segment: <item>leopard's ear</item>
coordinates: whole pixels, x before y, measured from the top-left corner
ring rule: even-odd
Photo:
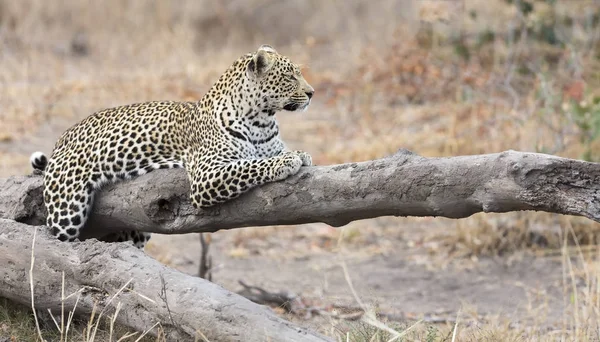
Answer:
[[[262,44],[258,49],[259,50],[264,50],[264,51],[273,53],[278,54],[276,50],[271,46],[266,44]]]
[[[269,69],[273,66],[275,59],[274,54],[278,54],[271,46],[267,45],[262,45],[258,49],[253,58],[249,63],[247,69],[247,73],[250,78],[254,79],[258,79],[265,75]]]

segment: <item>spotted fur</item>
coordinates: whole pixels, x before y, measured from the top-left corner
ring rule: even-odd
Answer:
[[[269,182],[281,180],[297,173],[301,166],[311,165],[311,155],[301,151],[288,151],[280,137],[275,114],[279,110],[297,111],[304,110],[309,106],[314,90],[304,79],[298,66],[269,46],[263,45],[255,52],[242,56],[226,71],[199,102],[152,102],[128,105],[99,111],[67,130],[59,139],[49,160],[38,151],[30,157],[33,168],[44,171],[44,200],[47,210],[47,223],[53,235],[62,241],[73,241],[78,239],[81,230],[90,214],[95,194],[102,185],[124,179],[129,179],[157,169],[185,167],[191,184],[190,198],[196,208],[209,207],[235,198],[256,186]],[[114,241],[133,240],[136,246],[142,248],[150,237],[150,233],[134,232],[115,233],[110,239]]]

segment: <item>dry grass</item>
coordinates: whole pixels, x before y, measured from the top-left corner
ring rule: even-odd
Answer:
[[[47,314],[40,321],[40,332],[43,338],[47,341],[66,341],[65,336],[68,336],[68,340],[73,342],[114,341],[133,342],[138,340],[140,333],[119,325],[113,324],[111,329],[111,321],[109,318],[100,320],[76,318],[69,329],[66,334],[61,334],[52,320]],[[4,298],[0,298],[0,340],[6,339],[12,342],[36,342],[41,340],[38,337],[36,325],[31,309],[14,303]],[[141,342],[165,342],[164,337],[152,337],[146,336],[139,340]],[[92,329],[90,329],[90,320],[92,323]]]
[[[283,134],[290,144],[312,152],[316,164],[328,164],[378,158],[404,147],[426,156],[490,153],[510,149],[545,152],[567,157],[600,160],[600,141],[580,120],[592,121],[600,112],[585,107],[580,114],[573,104],[592,103],[600,88],[598,4],[590,1],[557,2],[555,7],[536,1],[534,13],[524,16],[503,0],[488,2],[470,0],[457,2],[380,0],[375,7],[358,0],[286,2],[271,0],[231,1],[82,1],[0,0],[0,176],[30,172],[27,157],[32,150],[50,151],[52,142],[68,126],[99,108],[154,99],[197,100],[228,64],[241,54],[267,42],[305,66],[306,77],[317,90],[314,108],[302,119],[282,115]],[[434,229],[418,233],[418,239],[436,246],[430,251],[447,259],[504,255],[523,249],[550,253],[579,245],[584,260],[576,259],[577,266],[566,262],[566,274],[584,282],[564,293],[570,301],[579,292],[575,318],[557,332],[530,332],[533,328],[496,322],[460,327],[460,341],[483,336],[490,340],[533,340],[537,337],[593,340],[591,318],[598,311],[595,248],[599,238],[599,225],[588,220],[541,213],[513,213],[499,215],[479,214],[461,221],[441,220]],[[398,228],[398,221],[384,218],[355,223],[344,231],[312,226],[292,231],[261,228],[237,231],[231,251],[243,257],[252,252],[253,244],[275,238],[294,240],[298,250],[337,250],[339,240],[355,249],[386,250],[393,248],[388,240],[408,238]],[[552,45],[536,37],[536,28],[550,22],[565,46]],[[453,327],[416,330],[414,339],[428,340],[432,333],[444,341]],[[8,307],[5,301],[0,310],[19,321],[23,314]],[[409,218],[402,222],[412,226],[431,225],[430,221]]]
[[[61,308],[60,313],[48,311],[49,312],[38,311],[34,300],[35,296],[35,276],[34,267],[36,263],[35,252],[37,229],[33,234],[29,275],[31,302],[31,308],[27,308],[0,297],[0,338],[5,338],[11,341],[56,341],[65,342],[70,341],[75,342],[114,341],[157,342],[166,341],[158,322],[144,332],[132,331],[115,323],[121,311],[121,304],[117,298],[130,283],[132,279],[127,282],[114,294],[110,298],[103,309],[99,311],[95,303],[89,316],[86,320],[75,316],[82,294],[83,288],[71,294],[65,294],[65,274],[62,275],[63,282],[60,294],[56,294],[61,300]],[[66,312],[65,302],[72,297],[76,298],[74,308]],[[151,330],[157,337],[146,337]],[[104,311],[115,308],[110,316]]]

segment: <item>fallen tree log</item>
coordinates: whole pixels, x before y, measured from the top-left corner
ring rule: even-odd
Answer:
[[[133,229],[166,234],[212,232],[217,230],[251,226],[283,225],[319,222],[340,226],[355,220],[384,216],[440,216],[452,218],[467,217],[478,212],[505,212],[523,210],[534,210],[581,216],[600,222],[600,164],[581,161],[541,154],[510,151],[494,154],[441,158],[427,158],[402,150],[392,156],[378,160],[340,165],[303,168],[299,174],[284,181],[270,184],[254,189],[236,200],[207,210],[195,210],[189,200],[188,182],[184,170],[158,170],[130,181],[109,186],[100,193],[86,231],[86,237],[97,237],[122,229]],[[250,331],[275,331],[287,340],[318,340],[322,338],[300,330],[303,334],[296,334],[297,328],[244,299],[201,279],[186,276],[159,264],[133,248],[118,244],[110,245],[94,240],[71,244],[59,243],[44,235],[38,257],[40,277],[36,281],[37,288],[51,289],[37,295],[37,303],[43,307],[56,308],[60,272],[64,269],[70,291],[86,285],[95,287],[85,302],[89,311],[93,299],[106,298],[98,294],[112,293],[130,279],[134,279],[135,291],[153,299],[156,304],[151,305],[138,295],[127,293],[126,303],[135,317],[123,323],[139,329],[146,328],[151,320],[159,321],[173,329],[172,335],[187,334],[208,322],[210,332],[220,340],[229,335],[233,341],[242,333]],[[11,265],[0,270],[0,295],[24,303],[28,302],[27,296],[19,294],[28,285],[23,269],[33,229],[26,229],[27,225],[40,225],[45,221],[42,197],[42,179],[38,176],[17,176],[0,180],[0,225],[0,265]],[[167,296],[180,310],[175,318],[172,314],[173,308],[160,307],[156,292],[162,291],[160,279],[165,279],[171,287]],[[150,320],[141,319],[148,314]]]
[[[47,233],[45,227],[34,227],[0,218],[0,295],[16,302],[31,306],[31,297],[29,289],[29,274],[34,230],[38,229],[35,246],[35,263],[32,271],[35,297],[34,303],[37,309],[51,309],[54,315],[61,313],[62,272],[65,273],[65,296],[75,293],[80,294],[80,300],[76,294],[63,302],[66,314],[77,305],[78,313],[89,316],[96,304],[96,314],[105,309],[105,317],[114,314],[117,303],[121,303],[121,309],[115,321],[140,331],[148,330],[158,323],[169,341],[204,341],[204,337],[210,341],[325,341],[329,340],[279,318],[268,308],[258,305],[215,284],[200,278],[187,275],[163,265],[128,243],[110,244],[93,239],[74,243],[59,243]]]
[[[393,156],[377,160],[339,165],[303,168],[298,175],[281,182],[271,183],[255,189],[231,202],[205,210],[195,210],[189,200],[189,184],[184,170],[157,170],[127,182],[109,186],[100,193],[88,226],[84,229],[86,236],[98,237],[110,232],[131,229],[167,234],[213,232],[218,230],[252,226],[283,225],[323,222],[333,226],[341,226],[355,220],[384,216],[439,216],[451,218],[464,218],[478,212],[504,212],[524,210],[534,210],[581,216],[600,222],[600,164],[562,158],[544,154],[510,151],[494,154],[438,158],[425,158],[402,149]],[[17,176],[0,180],[0,217],[36,225],[44,224],[45,216],[42,201],[42,179],[37,176]]]

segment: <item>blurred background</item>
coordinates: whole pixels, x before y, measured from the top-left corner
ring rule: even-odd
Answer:
[[[99,109],[148,100],[198,100],[237,57],[267,43],[302,66],[305,77],[317,91],[308,112],[278,114],[283,137],[291,147],[310,151],[316,164],[324,165],[381,158],[403,148],[428,157],[493,153],[510,149],[545,153],[593,161],[600,160],[600,2],[589,0],[458,0],[454,1],[396,0],[361,1],[357,0],[180,0],[174,1],[0,0],[0,177],[30,173],[29,154],[37,149],[49,154],[55,141],[65,129]],[[585,219],[533,212],[477,215],[461,220],[435,218],[381,218],[356,222],[337,230],[320,223],[293,227],[248,228],[212,234],[213,281],[235,291],[240,289],[239,280],[274,291],[288,290],[313,301],[331,312],[356,305],[340,263],[345,264],[360,298],[394,318],[388,323],[398,330],[419,318],[425,319],[414,332],[416,339],[445,336],[460,318],[462,340],[478,340],[483,336],[574,339],[594,340],[600,310],[598,249],[599,225]],[[163,263],[195,275],[198,270],[200,243],[188,236],[155,236],[146,251]],[[335,317],[298,317],[281,311],[282,315],[332,336],[368,335],[371,328]]]

